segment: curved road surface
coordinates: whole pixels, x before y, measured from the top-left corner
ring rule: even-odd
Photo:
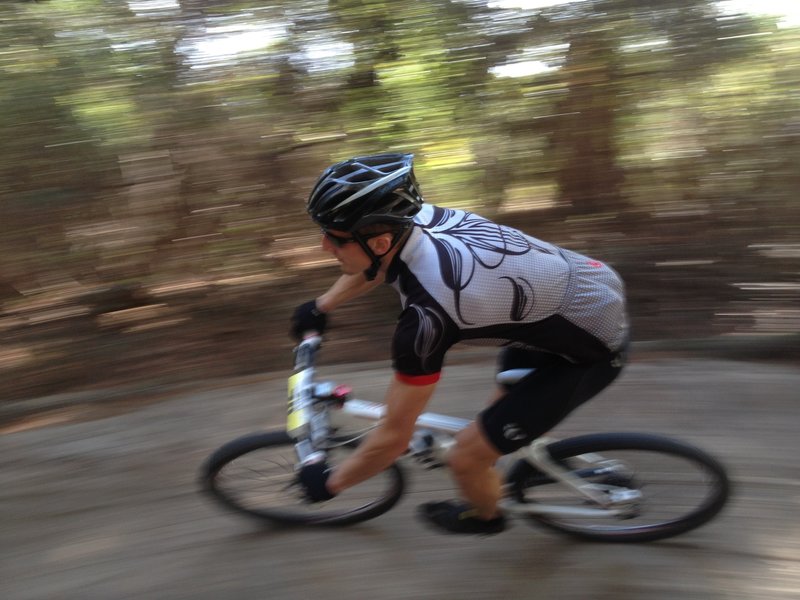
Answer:
[[[651,544],[631,546],[582,543],[518,522],[506,533],[490,538],[456,537],[432,533],[413,518],[416,503],[438,495],[414,489],[395,509],[374,521],[341,530],[269,530],[217,508],[196,492],[197,466],[216,446],[237,435],[282,422],[285,382],[282,374],[215,382],[173,394],[133,410],[125,406],[97,418],[97,405],[75,403],[29,423],[5,430],[0,437],[0,598],[5,600],[84,599],[376,599],[510,599],[786,600],[800,598],[800,490],[797,431],[800,420],[800,368],[757,363],[672,358],[634,362],[615,385],[564,423],[556,434],[565,435],[601,430],[649,430],[679,436],[713,451],[731,467],[737,490],[729,508],[714,522],[680,538]],[[450,367],[431,409],[469,417],[488,393],[492,367],[490,362]],[[346,372],[359,397],[378,399],[389,371],[383,363],[321,369],[324,375],[342,381]]]

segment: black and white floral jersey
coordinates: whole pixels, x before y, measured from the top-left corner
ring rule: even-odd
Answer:
[[[623,283],[617,273],[604,263],[542,241],[469,212],[425,205],[415,218],[415,225],[408,239],[389,267],[386,280],[401,294],[402,308],[393,340],[393,362],[399,377],[411,383],[432,383],[438,379],[447,350],[457,342],[491,341],[498,344],[517,343],[561,355],[576,363],[591,362],[610,357],[624,345],[628,331]]]

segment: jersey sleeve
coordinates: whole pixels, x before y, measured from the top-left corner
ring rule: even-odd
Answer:
[[[409,384],[423,385],[434,383],[438,380],[443,365],[445,353],[455,341],[453,333],[448,326],[448,319],[436,309],[411,303],[400,315],[394,335],[392,348],[393,366],[399,379]]]

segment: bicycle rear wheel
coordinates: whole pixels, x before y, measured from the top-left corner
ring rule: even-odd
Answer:
[[[551,457],[578,476],[628,500],[622,503],[623,515],[605,517],[574,515],[529,514],[530,519],[547,527],[582,539],[617,542],[645,542],[671,537],[694,529],[706,523],[718,514],[725,504],[730,492],[730,484],[724,468],[717,460],[696,447],[664,437],[645,434],[623,433],[585,435],[556,442],[548,446]],[[520,460],[510,472],[509,480],[517,502],[585,509],[590,503],[573,491],[534,469],[528,462]]]
[[[227,443],[214,452],[207,460],[201,469],[201,483],[205,491],[226,508],[268,522],[288,524],[329,525],[347,525],[377,517],[392,508],[400,498],[404,489],[404,476],[396,464],[368,480],[349,489],[330,501],[312,504],[305,501],[296,479],[295,467],[297,462],[293,440],[284,430],[246,435]],[[331,466],[341,463],[356,447],[352,444],[343,444],[330,450],[328,460]]]

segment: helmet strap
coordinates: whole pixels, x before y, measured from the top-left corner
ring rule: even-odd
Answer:
[[[406,232],[410,229],[410,224],[393,234],[392,240],[390,246],[385,253],[379,256],[374,253],[367,243],[367,238],[356,232],[352,232],[352,236],[362,249],[371,261],[371,265],[363,271],[365,277],[367,281],[373,281],[376,277],[381,267],[383,257],[390,253],[405,236]]]
[[[371,266],[367,269],[363,271],[366,281],[373,281],[376,277],[379,270],[381,266],[381,259],[372,255],[372,262]]]

